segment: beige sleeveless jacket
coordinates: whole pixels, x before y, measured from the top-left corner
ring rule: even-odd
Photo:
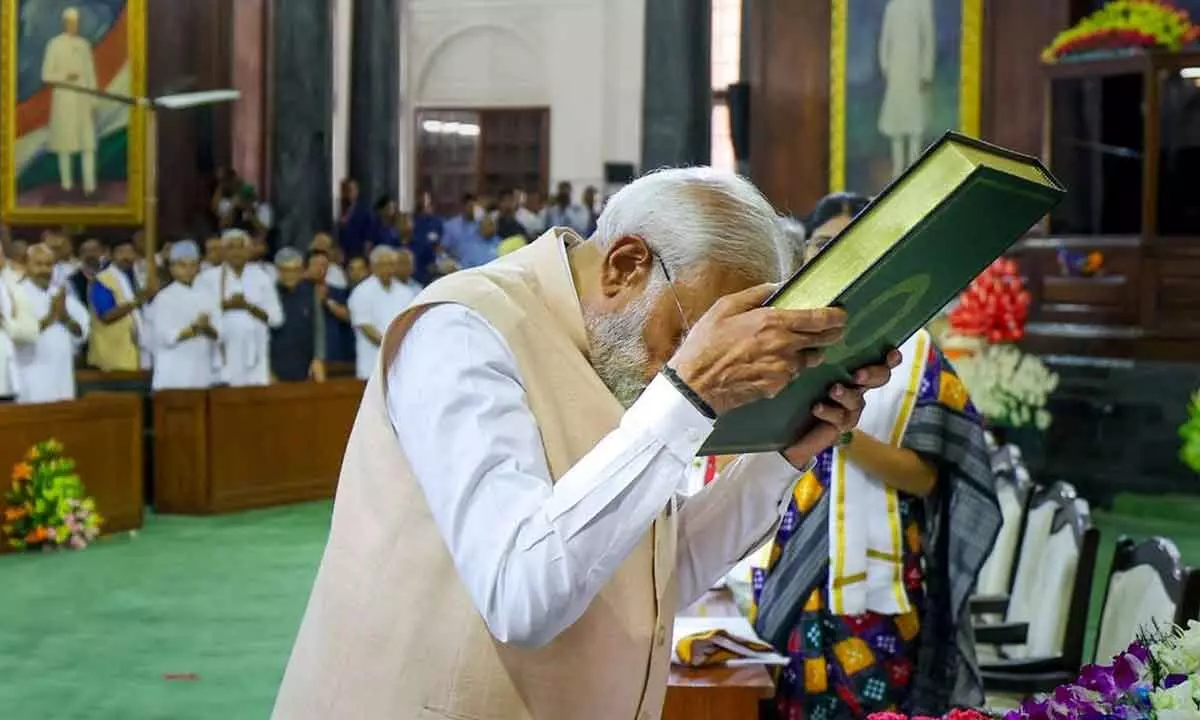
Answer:
[[[491,636],[461,582],[390,423],[385,404],[385,370],[416,316],[431,304],[458,303],[477,311],[505,338],[516,359],[532,412],[537,419],[550,471],[555,481],[618,424],[623,410],[588,364],[586,332],[563,247],[580,239],[558,228],[522,249],[484,267],[454,274],[432,285],[387,329],[379,361],[369,381],[345,453],[327,547],[277,701],[275,719],[402,720],[647,720],[659,717],[665,695],[674,611],[675,517],[663,514],[578,622],[543,648],[518,648],[497,643]]]

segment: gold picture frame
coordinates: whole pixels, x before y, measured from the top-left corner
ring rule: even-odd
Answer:
[[[831,0],[830,79],[830,151],[829,184],[831,192],[846,191],[846,120],[846,71],[848,47],[848,21],[850,0]],[[960,65],[958,83],[958,131],[977,138],[980,134],[981,114],[981,85],[984,0],[961,0],[961,12]]]
[[[142,224],[144,213],[144,190],[145,114],[141,108],[130,107],[126,130],[126,183],[125,202],[120,204],[66,204],[24,205],[19,203],[17,163],[17,153],[20,112],[17,100],[19,10],[23,0],[0,0],[0,88],[0,216],[11,225],[102,225],[133,226]],[[126,0],[117,22],[124,25],[129,79],[129,94],[136,98],[146,95],[146,24],[147,0]]]

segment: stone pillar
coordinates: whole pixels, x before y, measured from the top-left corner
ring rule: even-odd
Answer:
[[[350,175],[359,182],[361,197],[372,203],[380,196],[386,194],[398,200],[399,142],[399,99],[400,77],[399,0],[353,0],[350,74],[349,165]]]
[[[271,142],[272,196],[279,246],[305,247],[315,232],[329,229],[333,222],[332,198],[330,193],[332,98],[332,24],[330,0],[274,0],[272,9],[271,88],[273,137]]]
[[[646,0],[643,106],[642,172],[668,166],[706,164],[710,161],[711,129],[711,0]]]

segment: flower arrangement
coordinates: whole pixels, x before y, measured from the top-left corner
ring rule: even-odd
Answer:
[[[1049,63],[1074,56],[1116,50],[1147,50],[1158,49],[1176,51],[1200,37],[1200,30],[1192,24],[1187,11],[1176,7],[1166,0],[1113,0],[1072,27],[1059,33],[1042,54],[1043,61]]]
[[[1065,720],[1079,718],[1118,718],[1122,720],[1200,720],[1200,622],[1191,619],[1186,630],[1177,628],[1164,632],[1157,628],[1134,643],[1123,653],[1115,657],[1110,665],[1091,665],[1084,667],[1075,683],[1059,687],[1051,695],[1027,699],[1020,707],[1005,714],[1003,720]]]
[[[893,712],[881,712],[868,715],[868,720],[990,720],[991,716],[977,710],[971,709],[954,709],[939,718],[933,718],[925,716],[914,716],[910,717],[901,713]]]
[[[1200,390],[1192,395],[1188,407],[1188,418],[1179,429],[1179,434],[1183,442],[1179,454],[1181,461],[1194,471],[1200,472]]]
[[[1045,407],[1048,396],[1057,387],[1058,379],[1036,356],[1024,354],[1013,344],[1024,337],[1031,299],[1015,261],[1000,257],[971,282],[947,317],[946,330],[938,339],[940,347],[953,364],[975,407],[991,424],[1012,428],[1032,425],[1041,431],[1049,426],[1052,417]]]
[[[1033,425],[1040,431],[1048,428],[1053,418],[1045,406],[1049,396],[1058,385],[1058,376],[1052,372],[1035,356],[1021,352],[1016,346],[1009,344],[987,345],[979,353],[958,359],[954,365],[976,408],[990,423],[1011,428]]]
[[[53,439],[32,446],[22,461],[14,465],[11,489],[7,492],[2,529],[11,547],[23,550],[40,548],[47,550],[66,547],[82,550],[98,536],[103,521],[75,469],[74,461],[64,455],[62,444]]]
[[[970,283],[966,290],[960,295],[958,304],[949,315],[950,328],[958,335],[982,337],[990,343],[1015,342],[1023,338],[1031,300],[1015,261],[1000,257]]]

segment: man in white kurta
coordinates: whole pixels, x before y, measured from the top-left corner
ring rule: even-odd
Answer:
[[[95,97],[87,94],[62,87],[54,87],[51,98],[49,148],[58,158],[60,184],[63,190],[70,191],[74,187],[72,159],[77,153],[81,158],[83,192],[90,196],[96,191],[96,132],[93,114]],[[87,40],[79,35],[79,12],[74,8],[69,8],[62,14],[64,32],[50,40],[46,47],[42,69],[42,80],[46,83],[61,83],[94,90],[98,88],[92,49]]]
[[[231,230],[222,235],[225,263],[202,273],[197,282],[215,295],[220,303],[221,315],[216,324],[220,329],[219,375],[222,383],[232,386],[262,386],[270,383],[269,352],[270,328],[279,327],[283,321],[283,312],[274,282],[264,271],[249,262],[250,239],[244,231]]]
[[[38,319],[34,316],[25,292],[18,286],[24,275],[13,269],[5,256],[3,247],[0,247],[0,400],[14,397],[20,390],[20,374],[16,359],[16,343],[34,343],[38,335]]]
[[[172,245],[169,261],[173,280],[156,297],[150,308],[154,317],[153,331],[155,344],[152,386],[153,390],[207,388],[216,384],[219,334],[216,325],[222,315],[216,294],[196,281],[199,270],[199,250],[191,240]]]
[[[402,312],[418,294],[418,289],[396,277],[400,262],[399,251],[389,246],[378,246],[372,252],[370,258],[372,275],[357,286],[351,293],[348,300],[350,315],[356,338],[356,376],[360,379],[367,379],[374,368],[382,334],[394,318]]]
[[[89,313],[67,288],[53,288],[50,283],[53,264],[53,253],[42,244],[29,250],[28,275],[22,282],[20,287],[29,302],[30,309],[39,322],[37,339],[33,342],[17,344],[15,354],[22,384],[16,400],[21,403],[42,403],[69,400],[75,398],[74,356],[81,343],[86,339],[89,328]]]
[[[879,44],[879,64],[886,86],[878,123],[878,130],[892,141],[893,178],[897,177],[917,159],[923,148],[923,137],[928,119],[928,109],[936,59],[935,23],[932,0],[889,0],[885,9]]]

